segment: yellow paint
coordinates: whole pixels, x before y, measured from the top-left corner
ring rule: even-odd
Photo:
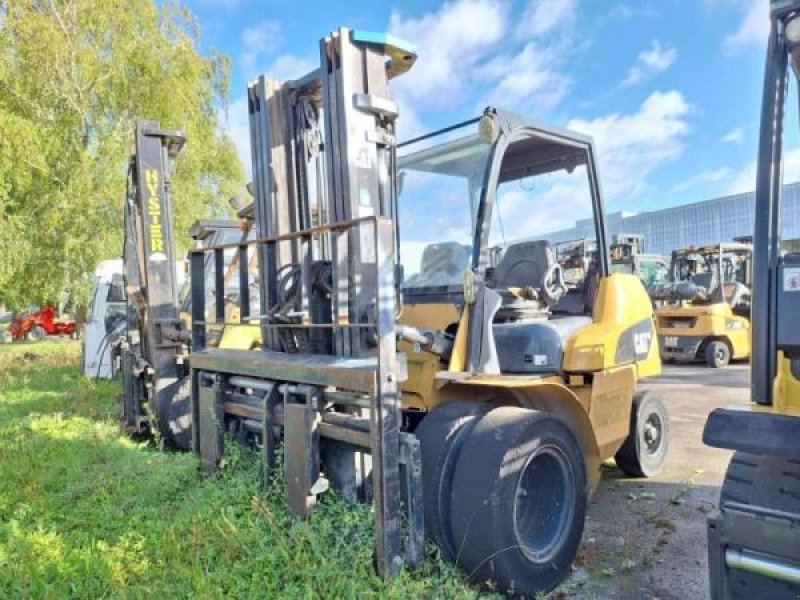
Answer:
[[[455,339],[449,366],[449,371],[454,372],[462,372],[466,370],[466,363],[468,346],[469,316],[469,310],[464,310],[461,317]]]
[[[651,320],[648,358],[635,363],[638,378],[660,374],[661,367],[652,308],[649,298],[643,285],[638,277],[630,274],[614,273],[600,281],[593,314],[594,323],[576,333],[565,346],[564,371],[572,372],[600,371],[618,366],[615,361],[619,340],[626,331],[641,321]]]
[[[780,351],[778,355],[777,373],[774,383],[773,394],[774,402],[772,407],[778,412],[784,414],[792,414],[800,417],[800,380],[794,377],[791,371],[791,361]]]
[[[455,305],[448,303],[439,303],[435,304],[404,304],[400,318],[401,323],[416,327],[423,327],[445,331],[450,325],[459,322],[459,310]]]
[[[160,174],[157,169],[145,169],[145,179],[148,196],[148,207],[149,225],[148,225],[151,249],[152,252],[164,252],[165,247],[161,222]]]
[[[424,351],[417,351],[413,344],[401,341],[398,345],[398,351],[406,354],[408,377],[401,385],[404,408],[411,408],[423,410],[429,410],[439,403],[438,392],[435,379],[436,373],[444,368],[439,357]],[[400,320],[405,325],[434,329],[443,331],[459,321],[459,312],[455,305],[443,304],[412,304],[404,305]],[[467,329],[459,327],[456,339],[463,338],[461,356],[466,357],[466,345]]]
[[[259,325],[249,324],[245,325],[237,324],[227,324],[223,330],[219,345],[220,348],[249,350],[254,348],[261,344],[261,330]]]
[[[657,328],[659,336],[673,336],[678,337],[687,336],[727,340],[732,350],[732,358],[737,359],[750,358],[750,323],[748,319],[734,314],[730,306],[723,301],[709,305],[699,306],[686,305],[675,307],[664,307],[656,310]],[[695,318],[695,323],[693,327],[666,327],[663,318]]]

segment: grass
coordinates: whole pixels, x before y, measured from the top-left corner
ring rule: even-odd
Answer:
[[[117,423],[119,382],[90,382],[78,373],[79,343],[60,341],[0,345],[0,598],[10,598],[476,598],[479,594],[464,583],[462,574],[434,557],[419,571],[384,583],[372,569],[372,520],[369,507],[348,508],[328,494],[307,523],[288,516],[279,485],[268,493],[260,491],[257,460],[245,449],[229,452],[226,468],[216,477],[200,480],[194,455],[163,452],[147,442],[135,441],[121,434]]]

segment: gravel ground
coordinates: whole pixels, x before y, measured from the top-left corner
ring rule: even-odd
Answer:
[[[708,412],[718,407],[747,403],[749,398],[749,365],[736,363],[723,370],[714,370],[702,365],[665,365],[662,375],[648,381],[647,385],[660,393],[669,410],[671,428],[670,453],[663,473],[651,479],[629,479],[612,466],[604,467],[603,479],[591,502],[582,544],[573,576],[553,594],[553,598],[607,599],[708,599],[706,515],[715,508],[731,452],[706,447],[702,442],[702,431]]]

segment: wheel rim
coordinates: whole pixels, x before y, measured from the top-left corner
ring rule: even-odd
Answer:
[[[725,352],[724,348],[720,346],[716,350],[715,354],[715,358],[718,363],[720,363],[724,362],[725,358]]]
[[[569,530],[575,511],[575,488],[573,484],[572,469],[568,459],[558,446],[548,445],[540,448],[530,455],[518,480],[514,499],[513,522],[515,535],[519,548],[528,559],[536,563],[544,563],[550,561],[558,552]]]
[[[644,422],[642,432],[646,450],[648,454],[655,454],[659,451],[663,435],[663,424],[661,418],[657,413],[654,412],[649,414],[647,418]]]

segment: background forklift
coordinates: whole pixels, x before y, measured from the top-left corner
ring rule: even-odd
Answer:
[[[644,253],[644,236],[629,234],[614,234],[610,248],[611,272],[637,275],[645,286],[660,284],[667,280],[669,275],[669,262],[664,256]],[[583,238],[561,242],[554,244],[557,260],[562,267],[566,282],[575,279],[581,281],[593,269],[597,269],[597,245],[596,240]],[[497,261],[503,252],[495,251]]]
[[[771,27],[765,70],[756,186],[754,246],[751,381],[751,405],[743,409],[717,409],[710,414],[704,432],[703,441],[710,446],[735,450],[722,487],[718,510],[708,520],[710,587],[713,600],[754,598],[785,599],[800,597],[800,326],[800,257],[796,252],[781,253],[781,214],[784,108],[789,84],[788,60],[797,79],[800,65],[800,1],[772,0],[770,4]]]
[[[662,304],[656,311],[661,360],[702,361],[715,368],[723,368],[733,359],[747,359],[750,355],[750,319],[752,255],[752,245],[738,242],[677,249],[672,253],[669,283],[649,286],[651,299]]]
[[[123,381],[123,428],[132,433],[159,433],[164,441],[179,448],[189,448],[191,441],[189,430],[179,426],[170,427],[170,421],[177,425],[183,407],[189,403],[189,380],[185,362],[189,336],[179,316],[177,276],[175,266],[176,257],[170,193],[170,166],[186,142],[182,133],[162,130],[155,122],[138,122],[135,134],[135,152],[130,161],[124,213],[125,229],[123,268],[127,307],[127,322],[124,334],[117,342]]]
[[[661,284],[669,278],[669,261],[665,256],[645,253],[645,241],[644,236],[635,234],[614,234],[610,249],[612,272],[633,274],[639,277],[646,286]]]
[[[191,422],[190,381],[187,362],[189,349],[191,300],[188,287],[185,294],[179,294],[170,190],[170,165],[180,152],[185,140],[181,133],[161,130],[156,122],[139,122],[136,128],[135,152],[130,161],[128,189],[125,204],[125,237],[123,267],[127,307],[127,318],[123,333],[116,341],[123,377],[123,427],[131,433],[159,433],[165,442],[179,449],[189,450],[191,446]],[[193,226],[190,233],[199,247],[233,242],[251,235],[247,214],[238,220],[199,220]],[[236,323],[223,332],[223,318],[212,326],[212,343],[249,348],[259,339],[248,326],[244,334],[236,332]],[[222,253],[212,262],[206,261],[202,270],[206,277],[227,271],[234,255]],[[230,287],[223,286],[218,302],[229,305]]]
[[[581,537],[588,497],[599,481],[601,462],[615,456],[621,469],[640,477],[659,471],[667,451],[668,421],[662,402],[650,393],[636,393],[637,379],[660,372],[652,310],[642,283],[634,276],[609,273],[604,214],[591,139],[489,107],[480,117],[399,145],[395,143],[396,108],[387,83],[413,66],[414,49],[390,36],[341,29],[320,41],[320,67],[296,80],[282,83],[262,77],[248,89],[256,222],[263,239],[192,251],[192,392],[194,445],[205,473],[214,473],[231,438],[259,447],[267,485],[273,477],[280,443],[290,512],[307,518],[320,494],[332,485],[346,501],[371,500],[375,508],[376,566],[385,578],[420,563],[425,533],[476,582],[492,582],[508,593],[527,595],[554,588],[568,573]],[[583,186],[599,239],[596,269],[568,288],[550,243],[544,240],[503,243],[497,264],[491,261],[496,209],[498,221],[504,187],[555,174],[574,176]],[[241,321],[259,323],[264,346],[250,351],[208,347],[204,264],[209,253],[217,260],[231,248],[239,253]],[[248,261],[254,253],[259,259],[259,309],[251,305]],[[224,319],[224,276],[215,274],[215,314]],[[435,214],[448,221],[449,229],[431,222]]]

